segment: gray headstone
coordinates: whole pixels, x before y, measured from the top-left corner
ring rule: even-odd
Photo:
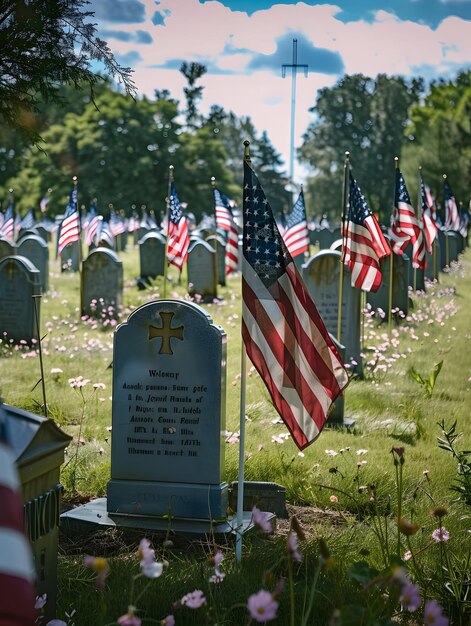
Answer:
[[[49,249],[47,243],[38,235],[29,235],[23,238],[22,238],[17,247],[17,254],[28,258],[39,271],[40,273],[40,284],[41,290],[44,294],[48,290],[49,280]]]
[[[226,285],[225,260],[226,244],[224,238],[219,235],[213,235],[206,238],[207,243],[211,245],[216,252],[217,274],[217,280],[219,285],[224,286]]]
[[[418,269],[413,267],[412,262],[409,262],[409,270],[408,285],[415,291],[425,291],[425,269]],[[413,249],[412,245],[410,243],[405,250],[405,254],[412,260]]]
[[[36,225],[35,230],[36,230],[38,235],[44,239],[44,241],[49,242],[51,239],[51,234],[50,230],[49,230],[40,224]]]
[[[15,255],[17,247],[15,243],[9,239],[0,237],[0,259],[10,256]]]
[[[204,241],[196,241],[189,248],[187,263],[188,287],[189,295],[198,294],[204,297],[217,297],[217,279],[216,254],[211,245]]]
[[[227,485],[224,481],[224,452],[226,373],[226,336],[221,327],[214,325],[209,315],[194,303],[171,300],[159,300],[139,307],[116,330],[114,342],[112,420],[111,480],[108,484],[108,513],[156,516],[169,515],[170,524],[172,517],[204,520],[226,518]]]
[[[438,237],[440,244],[440,269],[443,269],[451,264],[452,261],[456,261],[458,258],[458,249],[457,234],[453,231],[445,231],[439,228]]]
[[[137,233],[137,241],[141,240],[144,236],[150,232],[151,232],[151,229],[145,226],[140,226],[138,230],[136,231]]]
[[[79,250],[79,242],[78,241],[71,243],[64,248],[60,256],[61,262],[61,272],[70,271],[75,272],[79,271],[79,261],[80,257]]]
[[[342,238],[339,238],[332,242],[329,248],[329,249],[339,251],[341,252],[342,250],[343,242]]]
[[[11,256],[0,259],[0,328],[2,332],[7,332],[7,339],[13,339],[15,343],[24,340],[30,345],[33,339],[37,340],[38,336],[33,297],[40,295],[39,271],[27,258],[20,256]],[[36,298],[36,302],[39,316],[40,306],[40,298]]]
[[[20,230],[17,237],[17,244],[19,244],[21,240],[25,237],[32,235],[38,235],[38,233],[35,226],[31,228],[27,229],[20,229]]]
[[[409,273],[409,269],[410,259],[405,255],[398,255],[393,253],[380,259],[380,267],[382,274],[382,281],[377,293],[367,292],[367,301],[374,310],[381,309],[384,313],[383,321],[388,321],[391,257],[393,260],[392,307],[393,312],[397,309],[407,315],[409,310],[409,297],[408,293]]]
[[[425,278],[431,281],[439,281],[440,263],[440,246],[439,237],[437,236],[434,241],[432,247],[431,253],[426,252],[426,259]]]
[[[340,260],[341,256],[339,251],[323,250],[313,256],[302,268],[302,274],[304,281],[329,333],[338,341],[338,314],[341,264]],[[352,366],[352,370],[361,375],[363,371],[361,352],[361,290],[351,286],[350,270],[344,266],[342,297],[341,336],[340,343],[345,346],[345,363]]]
[[[166,245],[165,237],[159,233],[155,232],[148,232],[139,242],[140,274],[140,278],[154,278],[164,275],[165,249]]]
[[[104,248],[95,248],[82,263],[81,282],[81,314],[99,317],[104,307],[113,307],[107,312],[107,317],[117,317],[118,308],[122,305],[123,283],[123,268],[122,263],[115,252]]]

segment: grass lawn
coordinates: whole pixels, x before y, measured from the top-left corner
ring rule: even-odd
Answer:
[[[77,626],[111,624],[135,601],[142,624],[158,623],[173,612],[177,624],[247,624],[250,619],[246,605],[248,596],[264,589],[274,592],[278,608],[275,624],[423,624],[424,600],[437,599],[453,624],[467,625],[471,611],[470,568],[471,477],[462,461],[460,474],[456,456],[438,446],[437,439],[456,422],[455,451],[471,449],[471,323],[471,254],[468,249],[449,273],[440,274],[440,283],[429,286],[426,294],[413,294],[410,315],[388,335],[387,325],[368,315],[364,327],[365,380],[353,379],[345,394],[345,416],[355,420],[354,429],[325,428],[317,441],[300,454],[271,405],[265,386],[251,368],[247,377],[246,480],[277,482],[285,487],[290,514],[300,521],[299,548],[304,558],[298,562],[286,545],[291,523],[281,520],[274,534],[259,533],[246,538],[241,566],[236,565],[232,542],[212,537],[196,541],[177,536],[149,536],[159,560],[168,563],[159,579],[133,578],[140,572],[136,550],[142,533],[110,531],[93,536],[61,539],[58,617]],[[67,451],[62,477],[67,507],[78,500],[105,495],[110,472],[111,405],[113,321],[80,319],[79,274],[60,273],[58,261],[50,260],[50,289],[41,302],[41,333],[49,414],[74,438]],[[239,419],[241,290],[240,277],[229,277],[227,287],[220,288],[218,301],[202,305],[228,335],[226,481],[237,480]],[[42,401],[38,353],[27,346],[12,346],[5,337],[0,347],[0,391],[5,402],[40,414]],[[120,315],[123,321],[134,308],[160,297],[162,286],[161,278],[145,291],[138,291],[135,280],[139,273],[138,248],[131,246],[121,256],[124,268],[124,305]],[[396,557],[420,589],[423,604],[416,612],[398,612],[402,570],[393,567]],[[95,573],[83,565],[83,555],[92,553],[109,559],[110,571],[103,593],[95,589]],[[175,607],[174,603],[195,588],[203,591],[207,601],[201,608]],[[207,559],[220,550],[225,580],[218,584],[208,582],[214,568]],[[187,298],[184,273],[181,286],[172,269],[166,297]],[[411,367],[425,379],[440,361],[444,363],[431,391],[409,374]],[[431,533],[442,525],[449,533],[449,541],[435,541]],[[91,382],[76,390],[67,381],[80,375]],[[403,518],[402,533],[398,533],[398,518]],[[285,578],[283,591],[276,586]]]

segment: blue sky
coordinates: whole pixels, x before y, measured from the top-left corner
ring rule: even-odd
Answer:
[[[471,0],[352,0],[271,2],[265,0],[92,0],[90,8],[94,12],[99,34],[105,38],[121,63],[133,67],[139,93],[152,96],[155,89],[167,89],[184,105],[183,88],[186,82],[179,70],[182,61],[203,63],[208,71],[198,83],[205,88],[200,108],[205,114],[214,103],[240,115],[250,116],[259,132],[265,131],[288,165],[290,144],[291,74],[282,77],[281,66],[292,62],[293,39],[297,40],[298,64],[308,64],[308,77],[298,73],[296,84],[296,106],[295,145],[300,145],[305,128],[313,118],[309,110],[315,103],[317,91],[322,87],[333,86],[342,75],[359,72],[371,76],[383,73],[394,75],[453,78],[459,70],[471,68]]]

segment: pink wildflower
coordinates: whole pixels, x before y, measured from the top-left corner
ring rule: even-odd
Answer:
[[[84,563],[86,567],[89,567],[94,570],[97,574],[96,585],[99,590],[103,590],[104,588],[105,580],[109,572],[109,566],[107,560],[101,557],[95,557],[86,555],[84,558]]]
[[[329,499],[331,503],[337,503],[338,501],[338,497],[335,495],[331,495]]]
[[[276,618],[276,615],[279,604],[273,597],[271,593],[262,589],[257,593],[251,595],[248,599],[247,607],[252,618],[259,623],[270,621]]]
[[[41,609],[46,605],[47,599],[47,595],[46,593],[42,595],[36,597],[35,602],[34,608],[37,609]]]
[[[161,621],[161,625],[164,626],[174,626],[175,624],[175,619],[173,615],[171,614],[162,620]]]
[[[264,532],[268,533],[272,533],[272,525],[268,518],[269,518],[270,514],[269,512],[260,511],[255,505],[252,510],[252,516],[253,522],[261,528]]]
[[[448,626],[449,622],[448,618],[442,614],[442,608],[437,601],[433,600],[429,600],[425,602],[424,619],[424,626]]]
[[[188,608],[195,609],[200,608],[206,601],[204,594],[201,590],[195,590],[189,593],[182,597],[181,602],[182,605],[186,605]]]
[[[419,590],[418,586],[411,583],[408,583],[403,586],[400,597],[399,599],[404,609],[406,609],[410,612],[414,612],[419,608],[421,603],[421,599]]]
[[[435,529],[432,533],[432,539],[437,543],[443,542],[447,542],[450,538],[450,534],[449,533],[444,527],[439,527],[441,528]]]
[[[290,532],[288,536],[288,540],[287,541],[289,550],[290,550],[293,559],[298,562],[302,562],[302,556],[298,549],[298,537],[296,533]]]
[[[141,626],[141,619],[135,615],[135,607],[129,605],[128,609],[128,613],[123,615],[117,619],[117,623],[121,626]]]

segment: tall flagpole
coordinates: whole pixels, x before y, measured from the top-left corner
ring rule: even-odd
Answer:
[[[389,285],[388,308],[388,332],[389,338],[391,338],[392,332],[392,306],[393,286],[394,252],[395,251],[391,250],[390,261],[390,276]],[[394,157],[395,163],[395,171],[399,170],[399,157]],[[396,175],[395,178],[394,187],[394,191],[393,210],[394,210],[396,195]]]
[[[174,170],[174,166],[170,164],[169,169],[168,188],[166,213],[167,219],[167,228],[164,261],[163,290],[163,298],[166,298],[167,277],[168,269],[168,243],[170,224],[170,203],[171,185],[174,179],[173,174]]]
[[[239,431],[239,466],[238,479],[237,502],[236,535],[236,561],[240,565],[242,557],[243,531],[244,475],[245,453],[245,419],[246,397],[246,351],[244,341],[242,336],[241,355],[241,379],[240,402]],[[249,141],[245,139],[244,144],[244,162],[250,164],[251,160],[250,158]]]
[[[214,247],[215,255],[214,260],[215,258],[215,267],[216,281],[216,285],[219,285],[219,274],[218,251],[218,243],[216,238]],[[214,198],[214,191],[216,184],[216,180],[214,176],[212,176],[211,179],[211,185],[213,189],[213,201],[214,209],[215,211]],[[217,225],[216,214],[215,216],[215,234],[217,238]]]
[[[345,226],[346,212],[348,193],[349,171],[349,152],[345,151],[344,170],[343,191],[342,204],[341,225],[342,245],[340,264],[341,262],[340,271],[338,305],[337,326],[337,340],[341,345],[341,331],[342,315],[343,293],[344,269],[344,260],[345,240],[347,235]]]
[[[445,240],[446,260],[446,266],[449,267],[449,249],[448,232],[449,231],[445,230]],[[446,226],[447,218],[447,214],[446,197],[445,199],[445,228]],[[447,175],[443,173],[443,178],[445,182],[447,178]]]
[[[72,178],[75,191],[76,201],[76,207],[78,218],[79,235],[78,244],[78,262],[79,274],[81,277],[81,265],[83,260],[82,243],[82,237],[81,218],[78,199],[78,178],[76,175]]]

